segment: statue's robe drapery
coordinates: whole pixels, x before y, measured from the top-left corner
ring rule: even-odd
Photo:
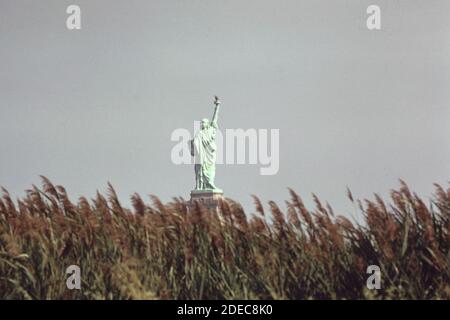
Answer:
[[[215,140],[217,124],[213,122],[205,128],[199,131],[194,138],[192,144],[195,161],[196,185],[196,189],[216,189],[214,183],[216,154],[217,146]]]

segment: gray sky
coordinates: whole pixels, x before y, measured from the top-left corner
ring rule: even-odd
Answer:
[[[47,1],[0,0],[0,151],[0,184],[17,197],[33,184],[39,184],[40,173],[66,188],[75,200],[80,194],[93,198],[97,189],[104,192],[107,180],[112,183],[125,204],[132,193],[155,194],[167,202],[173,195],[188,198],[194,183],[193,166],[175,166],[170,160],[172,130],[183,127],[192,130],[193,120],[212,116],[212,95],[218,94],[223,101],[219,122],[221,128],[280,128],[280,170],[276,176],[261,176],[256,165],[218,165],[215,182],[226,194],[253,210],[250,193],[282,204],[288,197],[287,186],[296,189],[309,204],[312,191],[329,202],[339,214],[352,212],[344,191],[348,185],[356,197],[370,197],[375,192],[385,195],[403,179],[420,194],[429,196],[434,181],[446,185],[450,177],[450,1],[376,0],[310,1],[190,1],[101,1],[97,0]],[[66,7],[77,3],[82,9],[82,31],[66,30]],[[382,30],[367,31],[365,10],[370,3],[381,6]]]

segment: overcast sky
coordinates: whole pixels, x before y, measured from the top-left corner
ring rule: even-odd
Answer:
[[[107,181],[112,182],[125,205],[133,192],[159,195],[165,202],[178,195],[187,198],[194,184],[193,166],[176,166],[171,161],[171,133],[177,128],[193,129],[193,121],[213,115],[212,96],[218,94],[223,101],[219,121],[220,128],[280,129],[280,167],[277,175],[261,176],[259,165],[217,165],[216,184],[229,196],[253,210],[250,194],[257,194],[263,201],[274,200],[281,204],[288,198],[287,187],[295,188],[310,204],[312,192],[330,203],[338,213],[349,214],[352,208],[345,194],[347,185],[357,197],[371,197],[374,191],[386,196],[403,179],[421,195],[430,196],[434,181],[446,185],[450,178],[450,1],[377,0],[279,1],[190,0],[174,1],[0,0],[0,184],[16,196],[22,196],[32,183],[39,184],[41,174],[66,187],[74,200],[81,195],[93,198],[96,190],[105,191]],[[70,31],[66,28],[66,7],[74,3],[81,7],[82,30]],[[366,7],[377,3],[381,9],[381,31],[369,31],[366,27]]]

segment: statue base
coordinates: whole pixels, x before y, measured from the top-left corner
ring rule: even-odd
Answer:
[[[205,207],[210,210],[214,211],[220,215],[220,201],[224,201],[223,192],[221,189],[208,189],[206,190],[191,190],[191,198],[189,202],[189,207],[193,208],[195,206],[195,202],[198,202]]]

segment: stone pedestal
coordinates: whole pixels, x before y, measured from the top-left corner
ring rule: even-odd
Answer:
[[[220,210],[219,201],[224,199],[223,195],[223,191],[219,189],[212,190],[192,190],[189,205],[191,208],[195,206],[195,202],[197,201],[210,210],[212,210],[220,214]]]

